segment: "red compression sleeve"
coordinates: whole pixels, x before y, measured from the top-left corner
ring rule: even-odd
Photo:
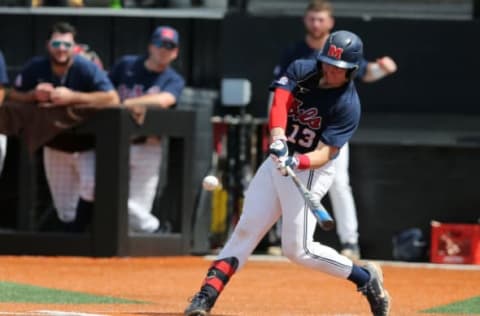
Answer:
[[[269,119],[269,126],[270,130],[275,127],[279,127],[285,130],[286,128],[288,110],[290,109],[293,103],[294,98],[291,92],[284,89],[277,88],[275,90],[272,104]]]
[[[299,164],[297,168],[301,170],[305,169],[309,169],[310,167],[310,159],[307,155],[303,154],[296,156],[299,162]]]

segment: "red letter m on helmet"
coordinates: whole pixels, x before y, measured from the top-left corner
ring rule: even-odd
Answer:
[[[344,50],[343,48],[337,48],[334,44],[330,45],[328,52],[328,56],[332,57],[339,60],[340,59],[341,59],[342,54]]]

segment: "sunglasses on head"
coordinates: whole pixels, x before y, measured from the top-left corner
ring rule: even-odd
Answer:
[[[63,45],[66,49],[69,49],[73,47],[73,43],[72,42],[56,40],[54,40],[50,42],[50,45],[54,48],[59,48]]]
[[[154,41],[153,44],[155,46],[158,48],[164,48],[170,50],[174,49],[178,46],[175,43],[167,41]]]

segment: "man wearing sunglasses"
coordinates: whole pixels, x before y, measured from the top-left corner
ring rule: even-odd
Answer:
[[[30,103],[35,103],[42,107],[49,107],[70,106],[82,104],[89,104],[102,105],[106,107],[119,104],[119,98],[111,82],[105,72],[92,62],[83,57],[74,55],[74,50],[76,30],[71,24],[60,22],[53,25],[46,43],[47,56],[40,56],[32,58],[24,67],[15,79],[14,87],[9,96],[12,101]],[[94,141],[91,136],[81,136],[64,133],[60,133],[44,147],[44,165],[49,186],[59,219],[64,222],[67,231],[79,232],[84,230],[86,223],[90,221],[91,215],[93,209],[94,187],[95,152],[93,151]]]
[[[170,65],[178,56],[179,35],[176,30],[168,26],[160,26],[155,29],[148,47],[148,55],[134,56],[130,55],[124,56],[113,66],[110,72],[110,77],[119,94],[121,101],[126,105],[147,105],[166,109],[175,105],[184,87],[184,79]],[[132,232],[149,233],[159,230],[159,221],[151,212],[159,180],[159,171],[161,160],[161,143],[157,137],[141,137],[133,140],[130,152],[130,182],[128,206],[129,214],[129,227]]]

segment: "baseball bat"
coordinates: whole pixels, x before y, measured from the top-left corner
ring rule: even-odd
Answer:
[[[308,207],[315,217],[319,225],[322,229],[327,231],[330,230],[334,227],[334,220],[330,215],[321,205],[319,200],[315,199],[313,195],[305,186],[300,180],[291,168],[288,165],[286,168],[287,173],[293,181],[306,203]]]

